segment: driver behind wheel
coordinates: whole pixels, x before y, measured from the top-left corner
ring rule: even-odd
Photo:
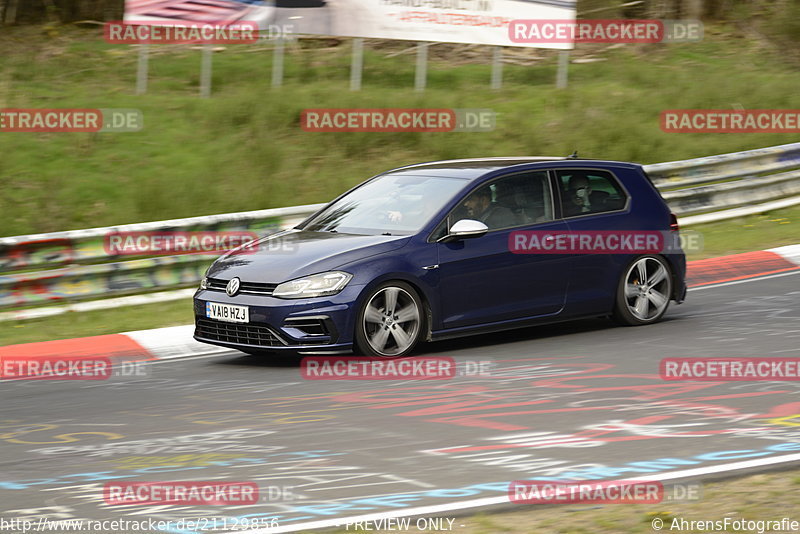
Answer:
[[[495,229],[513,226],[517,223],[517,218],[510,209],[493,202],[491,198],[491,190],[489,185],[478,190],[467,198],[463,204],[468,218],[483,222],[490,230]]]

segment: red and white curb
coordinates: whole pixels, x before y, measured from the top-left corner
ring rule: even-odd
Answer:
[[[4,358],[42,358],[89,359],[97,357],[108,357],[115,361],[140,361],[163,360],[213,354],[229,350],[224,348],[198,342],[193,339],[194,324],[114,334],[62,340],[12,345],[0,347],[0,361]]]
[[[222,353],[230,350],[194,341],[193,337],[194,325],[179,326],[128,332],[117,334],[5,346],[0,348],[0,359],[9,357],[42,358],[50,357],[89,358],[102,356],[131,361],[165,360]],[[759,251],[688,262],[688,276],[690,289],[764,276],[800,270],[800,244]]]
[[[780,256],[790,262],[796,265],[800,265],[800,244],[792,245],[769,249],[767,251]]]
[[[198,342],[193,339],[194,325],[179,326],[147,330],[134,331],[121,334],[132,340],[155,359],[170,359],[211,354],[229,350],[225,348]]]
[[[800,268],[800,244],[780,247],[761,251],[749,252],[688,262],[688,280],[689,288],[740,280],[757,276],[762,276],[791,271]]]

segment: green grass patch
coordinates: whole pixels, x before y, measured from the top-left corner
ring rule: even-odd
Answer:
[[[21,321],[0,323],[0,346],[24,343],[84,337],[171,326],[190,324],[194,320],[191,298],[176,301],[83,312],[69,312],[61,315]]]
[[[515,511],[491,513],[484,512],[466,516],[456,516],[442,512],[441,517],[453,519],[452,532],[460,534],[602,534],[653,534],[657,532],[734,532],[707,527],[704,531],[701,527],[691,529],[680,521],[724,521],[727,517],[732,524],[735,520],[771,522],[758,527],[776,532],[790,532],[774,528],[784,517],[791,521],[800,514],[800,502],[792,496],[796,494],[798,470],[790,470],[785,472],[760,474],[714,483],[703,484],[701,500],[685,502],[667,502],[649,505],[639,504],[615,504],[597,505],[590,502],[554,506],[546,505],[517,505]],[[339,534],[353,531],[353,524],[348,528],[331,529],[327,532]],[[392,531],[381,530],[372,523],[373,533],[386,534]]]
[[[732,524],[735,519],[750,521],[770,521],[773,526],[783,518],[796,519],[800,506],[790,496],[797,492],[797,469],[783,472],[760,474],[703,485],[702,498],[696,501],[653,504],[618,504],[596,505],[589,502],[557,506],[518,505],[519,511],[488,514],[484,513],[454,518],[453,531],[459,534],[537,534],[544,532],[555,534],[618,534],[622,532],[634,534],[652,534],[656,532],[703,532],[698,529],[681,528],[681,521],[723,521],[728,517]],[[704,532],[724,532],[708,527]],[[337,529],[330,532],[345,533],[347,529]],[[390,531],[374,530],[381,533]]]
[[[778,210],[762,214],[700,225],[686,227],[685,230],[702,232],[704,243],[703,251],[694,252],[687,255],[687,260],[693,260],[764,249],[787,245],[800,244],[800,205],[794,207]]]
[[[411,43],[389,45],[367,41],[363,90],[356,93],[348,91],[350,47],[345,40],[303,40],[286,48],[286,84],[277,90],[269,87],[272,57],[268,44],[229,46],[214,54],[213,97],[198,98],[201,51],[185,46],[152,46],[148,94],[134,96],[137,48],[103,43],[100,31],[61,27],[48,31],[35,27],[4,28],[0,41],[0,106],[21,108],[38,107],[138,108],[144,113],[145,129],[136,133],[1,133],[0,175],[5,193],[0,198],[0,236],[45,232],[321,202],[372,175],[395,166],[436,159],[504,155],[567,155],[576,149],[585,157],[652,163],[795,142],[791,134],[666,134],[659,130],[659,113],[668,108],[795,108],[800,71],[755,44],[710,28],[703,43],[633,46],[591,52],[605,61],[571,65],[569,89],[555,89],[556,55],[549,51],[532,52],[540,58],[531,66],[505,65],[503,90],[489,90],[489,50],[485,62],[465,63],[451,45],[433,45],[427,90],[421,94],[413,93],[414,55],[395,53]],[[300,130],[300,111],[313,107],[377,107],[490,108],[498,112],[496,130],[485,133],[308,133]]]

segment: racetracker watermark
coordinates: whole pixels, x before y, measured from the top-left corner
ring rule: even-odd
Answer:
[[[659,516],[651,520],[651,528],[656,531],[665,530],[680,532],[715,532],[748,532],[762,534],[769,532],[795,532],[800,531],[800,522],[786,517],[776,520],[756,520],[727,517],[717,520],[688,520],[681,517],[675,517],[664,519]]]
[[[80,519],[54,519],[41,515],[32,519],[24,518],[14,518],[7,520],[0,516],[0,532],[7,531],[20,532],[24,534],[31,532],[75,532],[79,531],[92,533],[129,532],[192,532],[219,531],[224,532],[265,528],[277,529],[280,525],[278,519],[274,517],[259,517],[255,518],[222,516],[216,517],[199,517],[191,519],[167,520],[157,520],[153,518],[147,518],[131,520],[125,519],[100,520]]]
[[[663,380],[672,381],[682,380],[695,381],[800,381],[800,358],[777,358],[773,357],[757,358],[735,358],[663,358],[660,363],[660,375]]]
[[[451,532],[455,530],[454,527],[455,518],[436,517],[419,517],[413,519],[409,517],[402,517],[398,518],[386,518],[370,520],[364,520],[344,523],[345,531],[360,531],[358,532],[371,531],[406,532],[414,530],[419,531]]]
[[[162,44],[189,43],[220,44],[252,44],[259,41],[259,28],[256,22],[244,21],[228,24],[204,23],[196,23],[184,21],[143,21],[130,20],[107,22],[104,27],[104,39],[111,44],[135,44],[139,43]]]
[[[339,108],[337,109],[306,109],[301,114],[301,128],[307,132],[485,132],[495,130],[496,116],[492,109],[398,109],[394,108],[372,109]]]
[[[109,357],[95,357],[87,358],[50,356],[52,357],[6,357],[0,358],[0,380],[108,380],[114,378],[129,378],[136,379],[150,377],[152,367],[141,361],[124,361],[113,363]]]
[[[679,109],[661,111],[660,120],[661,130],[667,133],[754,133],[759,132],[782,133],[800,133],[800,109],[758,109],[750,110]]]
[[[416,357],[392,360],[381,358],[345,358],[333,356],[303,358],[300,369],[302,378],[310,380],[434,380],[451,379],[457,375],[456,364],[452,357]]]
[[[258,34],[260,41],[274,41],[278,40],[287,41],[297,41],[298,39],[294,24],[289,24],[275,25],[269,24],[266,29],[261,29]]]
[[[121,482],[105,483],[103,490],[103,497],[106,505],[152,505],[157,504],[178,505],[250,505],[259,503],[259,486],[253,482],[186,481],[188,482]]]
[[[144,126],[143,114],[139,109],[36,109],[4,108],[0,110],[0,132],[48,132],[53,133],[76,132],[139,132]]]
[[[514,231],[509,234],[508,242],[509,250],[515,254],[637,254],[678,253],[682,251],[700,251],[703,247],[703,235],[697,232],[681,233],[670,231]]]
[[[608,481],[583,481],[579,482],[567,481],[531,481],[514,481],[509,485],[508,494],[510,502],[528,504],[561,504],[566,503],[589,502],[607,504],[653,504],[662,502],[664,495],[664,489],[662,483],[655,481],[636,481],[630,480]]]
[[[198,254],[218,254],[245,245],[252,243],[259,238],[256,233],[248,231],[152,231],[148,232],[114,232],[104,236],[103,244],[105,253],[112,256],[127,255]],[[258,247],[243,247],[240,251],[244,254],[257,252]]]
[[[518,19],[510,22],[508,26],[508,37],[514,43],[552,44],[589,43],[648,43],[693,42],[703,40],[704,28],[700,20],[664,20],[648,19],[644,20],[626,19],[530,19]]]

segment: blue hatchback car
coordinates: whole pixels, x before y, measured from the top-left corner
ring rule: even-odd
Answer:
[[[209,268],[194,298],[197,340],[253,353],[335,354],[355,351],[369,356],[396,357],[408,354],[421,342],[580,318],[606,316],[630,326],[658,322],[672,300],[681,303],[686,295],[685,256],[679,245],[677,220],[639,164],[552,158],[486,158],[425,163],[398,168],[374,177],[345,193],[292,229],[273,234],[221,256]]]

